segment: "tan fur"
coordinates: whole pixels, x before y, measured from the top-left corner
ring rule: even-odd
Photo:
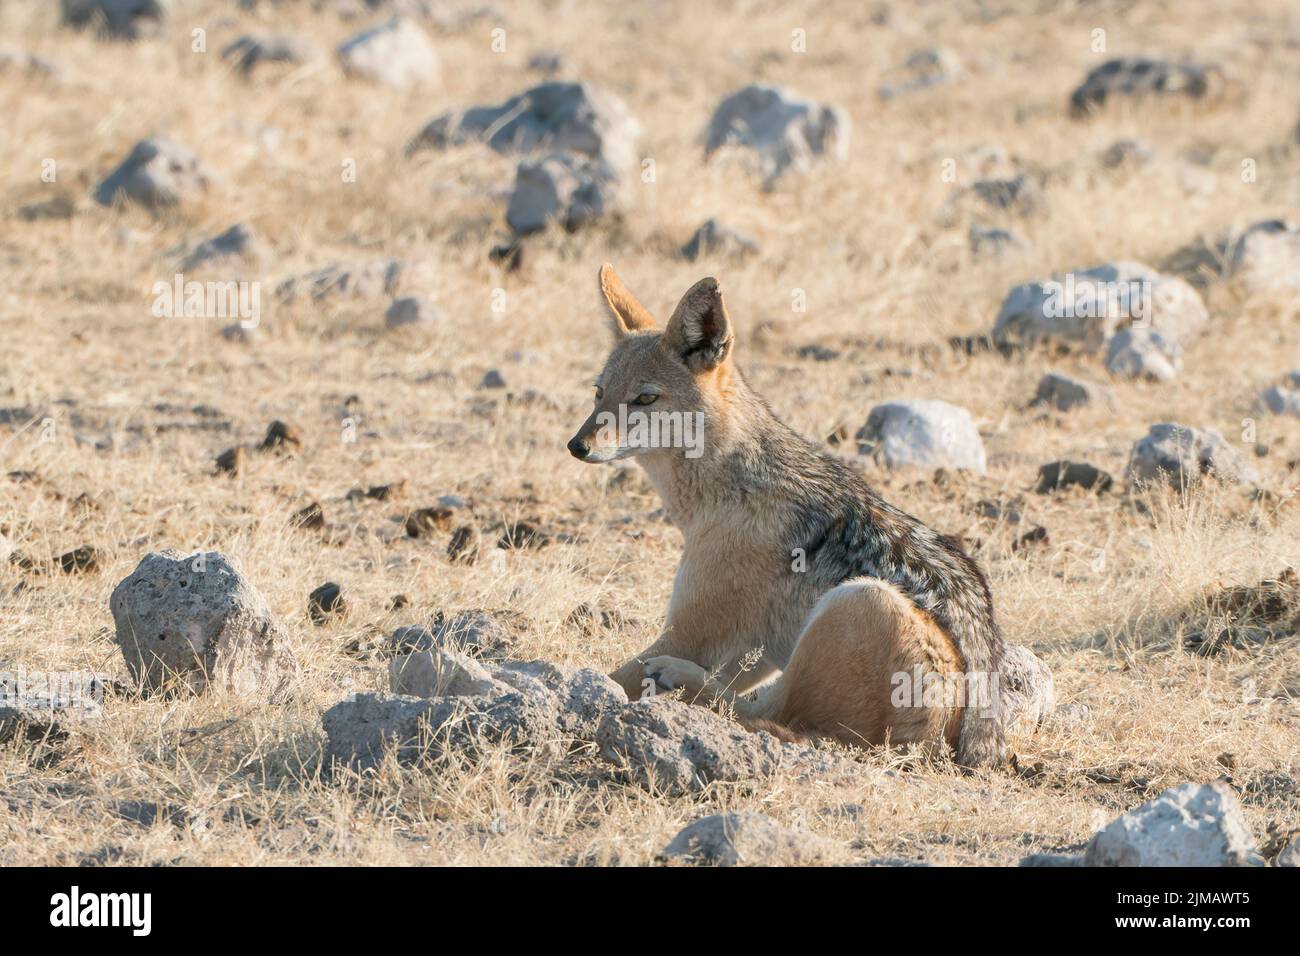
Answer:
[[[670,411],[703,410],[709,424],[705,455],[691,462],[669,450],[593,449],[590,461],[635,454],[660,494],[669,517],[684,535],[684,549],[660,639],[610,675],[635,699],[647,674],[703,704],[732,707],[748,726],[782,726],[791,734],[835,738],[851,744],[956,745],[963,712],[961,705],[896,707],[891,701],[892,683],[900,673],[961,674],[963,658],[950,636],[890,582],[862,576],[818,592],[810,577],[791,573],[791,556],[785,545],[797,475],[778,474],[766,481],[742,475],[743,493],[735,493],[737,456],[745,454],[771,414],[734,369],[732,328],[716,280],[704,279],[686,293],[662,333],[648,331],[638,306],[607,264],[601,271],[601,289],[621,337],[600,376],[603,397],[574,440],[590,436],[596,413],[614,409],[651,381],[663,392],[654,407]],[[882,513],[879,520],[887,528],[892,518]],[[758,687],[753,700],[739,696]]]

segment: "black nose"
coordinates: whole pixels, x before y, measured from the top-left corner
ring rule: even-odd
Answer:
[[[587,442],[580,436],[576,436],[568,442],[567,447],[571,454],[576,458],[583,460],[590,454],[591,449]]]

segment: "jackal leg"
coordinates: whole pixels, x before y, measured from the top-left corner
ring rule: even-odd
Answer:
[[[955,743],[963,712],[952,681],[962,677],[962,660],[950,638],[893,586],[877,579],[859,578],[828,591],[811,612],[786,669],[776,681],[761,689],[755,700],[746,700],[698,665],[666,654],[647,658],[644,670],[666,685],[683,688],[688,699],[709,706],[731,705],[742,718],[771,720],[798,732],[833,737],[851,744]],[[938,694],[923,691],[938,680]],[[907,681],[907,694],[895,693]],[[918,676],[929,685],[913,686]]]

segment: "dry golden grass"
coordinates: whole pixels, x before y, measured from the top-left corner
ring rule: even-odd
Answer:
[[[0,752],[0,863],[649,864],[680,826],[717,809],[755,809],[838,840],[846,862],[899,857],[948,864],[1007,864],[1032,851],[1079,847],[1101,823],[1172,784],[1231,773],[1257,836],[1300,827],[1300,663],[1296,639],[1202,658],[1181,649],[1180,634],[1204,623],[1205,588],[1258,581],[1300,561],[1300,506],[1295,501],[1300,424],[1259,417],[1264,503],[1233,487],[1133,501],[1125,495],[1042,497],[1029,492],[1039,463],[1073,456],[1120,474],[1130,446],[1156,420],[1215,427],[1235,441],[1259,391],[1300,357],[1296,302],[1217,285],[1207,292],[1211,329],[1188,349],[1184,375],[1172,385],[1115,382],[1117,405],[1058,417],[1025,407],[1046,367],[1101,378],[1095,359],[952,355],[947,338],[988,331],[1007,287],[1063,269],[1130,257],[1154,264],[1193,239],[1300,209],[1300,150],[1294,149],[1300,20],[1287,2],[1003,3],[1007,16],[974,17],[975,5],[895,3],[885,26],[859,3],[559,3],[502,5],[507,52],[488,51],[494,18],[431,31],[444,61],[443,87],[405,95],[345,81],[330,57],[248,84],[219,59],[219,49],[250,26],[295,29],[324,51],[360,27],[302,3],[262,4],[259,15],[216,0],[187,4],[166,38],[126,46],[57,28],[54,3],[0,6],[0,35],[63,66],[58,82],[0,75],[7,148],[0,152],[0,408],[31,408],[54,427],[0,421],[0,521],[16,549],[41,560],[88,543],[106,555],[98,573],[34,575],[0,565],[0,665],[126,674],[113,640],[107,595],[149,549],[217,549],[236,556],[285,624],[305,672],[292,704],[254,708],[215,696],[181,702],[116,698],[48,762],[27,747]],[[612,471],[575,464],[563,446],[590,406],[590,383],[609,345],[593,277],[604,260],[660,315],[700,274],[716,273],[726,288],[747,375],[791,425],[813,436],[861,425],[873,404],[896,397],[940,397],[970,408],[986,440],[989,475],[945,484],[873,471],[868,477],[899,506],[978,545],[1008,638],[1032,646],[1054,669],[1059,700],[1088,705],[1092,721],[1014,741],[1022,774],[967,776],[866,755],[846,779],[769,781],[670,800],[622,784],[589,754],[551,762],[504,755],[434,774],[390,767],[376,779],[321,781],[319,714],[350,689],[383,688],[384,667],[345,650],[447,608],[510,608],[524,617],[518,654],[609,668],[650,641],[667,603],[680,542],[643,482],[611,486]],[[505,234],[500,188],[510,186],[515,162],[478,147],[406,157],[403,146],[432,116],[461,105],[499,101],[537,81],[525,64],[537,49],[562,51],[578,74],[621,96],[646,129],[640,151],[656,160],[657,182],[636,186],[619,222],[533,241],[526,271],[504,276],[485,255]],[[152,317],[150,287],[175,273],[176,248],[239,222],[249,222],[269,246],[264,294],[281,278],[337,261],[391,254],[411,266],[405,288],[430,295],[445,315],[436,328],[386,332],[381,301],[266,309],[264,337],[252,348],[222,341],[213,322]],[[739,163],[702,164],[699,134],[720,97],[759,79],[844,107],[855,122],[851,160],[766,191]],[[1130,107],[1077,123],[1065,113],[1067,94],[1100,59],[1088,47],[1096,27],[1106,28],[1110,53],[1190,53],[1227,63],[1247,84],[1245,100],[1220,108]],[[1029,248],[994,262],[971,261],[964,223],[943,223],[942,159],[993,144],[1049,178],[1042,215],[1017,224]],[[208,199],[163,217],[98,208],[85,194],[139,138],[166,133],[198,152],[217,179]],[[472,498],[479,525],[526,517],[571,539],[467,568],[446,563],[443,541],[404,538],[401,517],[449,492]],[[947,45],[969,66],[965,80],[884,103],[874,93],[912,48]],[[683,263],[674,250],[710,214],[757,235],[764,251],[749,263]],[[289,459],[255,455],[239,479],[213,476],[215,454],[256,439],[278,417],[304,429],[306,449]],[[326,579],[343,583],[353,608],[345,622],[317,629],[305,617],[306,594]],[[1102,171],[1095,156],[1113,141],[1137,135],[1153,146],[1156,160],[1131,174]],[[594,640],[563,623],[580,602],[622,610],[628,625]],[[977,517],[978,500],[1024,496],[1025,524],[1010,527]],[[26,223],[17,210],[60,193],[76,202],[72,218]],[[409,478],[405,502],[345,501],[349,488]],[[178,808],[180,824],[131,822],[115,809],[132,800]],[[512,403],[475,386],[495,366],[516,395],[533,388],[550,402]],[[325,534],[290,530],[289,515],[317,499],[331,527]],[[158,425],[195,422],[192,406],[213,406],[228,432]],[[843,351],[833,362],[800,361],[789,349],[816,341]],[[1051,532],[1046,546],[1013,551],[1010,543],[1035,522]],[[191,53],[190,27],[206,26],[208,53]],[[793,28],[807,30],[807,54],[788,52]],[[1241,182],[1244,157],[1258,161],[1258,181]],[[4,479],[14,469],[37,472],[42,484]],[[791,312],[793,289],[806,290],[808,313]],[[258,145],[263,127],[280,130],[276,149]],[[347,417],[360,420],[355,444],[341,440]],[[46,158],[58,160],[58,182],[40,180]],[[87,513],[72,504],[85,491],[99,504]],[[345,159],[357,161],[356,183],[341,180]]]

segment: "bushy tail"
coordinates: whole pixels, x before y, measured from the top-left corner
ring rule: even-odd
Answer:
[[[1006,762],[1005,730],[1001,705],[1003,640],[996,626],[990,623],[984,627],[972,620],[966,622],[965,634],[956,634],[958,648],[965,658],[967,674],[981,674],[978,691],[968,683],[968,691],[985,693],[987,697],[969,700],[962,717],[955,757],[957,764],[970,768],[1002,768]]]

